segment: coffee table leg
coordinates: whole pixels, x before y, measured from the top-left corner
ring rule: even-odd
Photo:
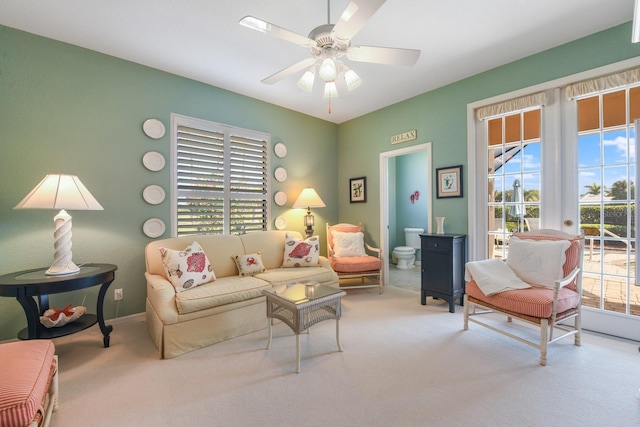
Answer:
[[[338,348],[341,353],[343,350],[340,343],[339,332],[339,319],[336,319],[336,339]]]
[[[266,349],[267,350],[269,349],[272,341],[272,332],[273,318],[270,318],[269,321],[269,334],[268,341]]]
[[[300,335],[298,334],[296,334],[296,373],[300,373]]]

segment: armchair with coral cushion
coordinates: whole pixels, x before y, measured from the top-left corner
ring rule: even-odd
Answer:
[[[581,330],[582,269],[584,249],[584,235],[573,235],[554,230],[541,229],[528,232],[514,233],[509,240],[507,261],[493,259],[466,263],[464,306],[464,330],[468,330],[470,321],[532,346],[540,350],[540,365],[546,365],[548,345],[568,336],[573,336],[575,345],[580,346]],[[533,331],[521,330],[517,333],[511,322],[515,318],[539,329],[538,335],[528,336]],[[506,323],[495,317],[490,313],[496,313],[507,317]]]
[[[348,283],[344,280],[340,281],[339,286],[346,289],[351,288],[358,288],[379,287],[379,294],[383,293],[382,267],[381,250],[364,242],[364,228],[360,225],[341,223],[332,226],[326,223],[327,247],[327,256],[333,269],[338,275],[339,279],[348,279],[361,278],[358,284]]]

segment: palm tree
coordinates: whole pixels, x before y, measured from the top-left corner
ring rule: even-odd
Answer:
[[[595,195],[599,195],[601,193],[602,187],[595,182],[594,183],[590,185],[586,185],[585,187],[588,191],[587,190],[587,194]]]
[[[607,192],[607,196],[611,197],[615,200],[623,200],[627,199],[627,180],[620,180],[613,183],[610,190]],[[635,183],[631,182],[631,189],[630,187],[631,194],[633,194],[634,188],[634,184]]]

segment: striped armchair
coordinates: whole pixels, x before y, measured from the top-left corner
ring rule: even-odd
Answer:
[[[380,295],[383,293],[382,264],[381,249],[374,247],[364,242],[364,227],[360,224],[356,225],[344,223],[332,225],[326,223],[327,245],[327,257],[333,269],[340,279],[352,279],[359,278],[360,282],[355,284],[339,281],[339,288],[355,288],[378,287]]]
[[[464,298],[464,330],[468,330],[469,321],[481,325],[532,346],[540,350],[540,365],[546,365],[548,345],[568,336],[574,336],[574,344],[580,346],[581,324],[582,268],[584,249],[584,235],[572,235],[555,230],[540,229],[528,232],[514,233],[509,245],[509,251],[506,263],[522,281],[533,286],[523,289],[513,289],[486,295],[472,277],[468,277]],[[559,253],[561,257],[557,260],[551,260],[558,268],[556,276],[544,283],[536,283],[535,276],[552,275],[554,268],[542,262],[549,257],[551,245],[566,242]],[[539,341],[520,333],[516,333],[510,323],[514,318],[539,328]],[[539,247],[528,252],[513,245],[514,237],[528,243],[530,247],[532,242]],[[511,268],[509,257],[520,258],[525,268],[530,270],[533,277],[525,272],[518,271],[516,261]],[[484,317],[485,321],[479,318],[491,313],[497,313],[507,317],[507,323],[489,319],[496,316]]]

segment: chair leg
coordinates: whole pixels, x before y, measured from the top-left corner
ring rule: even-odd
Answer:
[[[463,328],[464,330],[468,330],[469,307],[469,303],[468,301],[467,294],[464,294],[463,299],[463,314],[464,324]]]
[[[574,326],[577,332],[574,336],[574,344],[577,346],[581,346],[581,319],[579,314],[574,320]]]
[[[540,326],[540,366],[546,366],[548,343],[547,337],[548,331],[548,319],[542,319]]]

